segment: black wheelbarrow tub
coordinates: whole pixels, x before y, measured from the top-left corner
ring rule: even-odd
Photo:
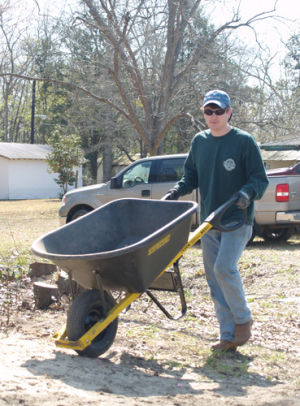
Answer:
[[[132,292],[144,292],[154,280],[167,266],[187,242],[191,225],[192,215],[198,208],[197,203],[190,201],[170,201],[135,199],[128,198],[113,201],[70,223],[41,237],[32,244],[32,251],[38,256],[49,259],[61,268],[70,273],[73,279],[85,288],[98,288],[95,272],[100,275],[103,288]]]

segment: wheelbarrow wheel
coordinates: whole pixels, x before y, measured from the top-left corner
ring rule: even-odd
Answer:
[[[70,341],[76,341],[97,322],[105,318],[104,309],[104,305],[101,299],[100,292],[95,289],[93,290],[87,290],[76,297],[70,308],[67,319],[67,335]],[[95,337],[91,344],[83,350],[76,350],[79,355],[95,358],[107,351],[113,343],[118,327],[118,318],[117,318],[109,324],[99,335]],[[106,309],[108,311],[114,306],[115,302],[112,296],[105,291]]]

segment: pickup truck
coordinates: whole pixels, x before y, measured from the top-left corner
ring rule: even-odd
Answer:
[[[255,203],[255,211],[254,234],[264,238],[267,241],[284,241],[289,240],[290,236],[299,232],[300,222],[300,162],[289,168],[282,168],[267,170],[269,185],[262,199]]]
[[[70,191],[64,195],[59,213],[61,225],[71,221],[112,200],[131,197],[137,198],[160,199],[181,177],[183,173],[183,165],[187,154],[177,154],[175,155],[166,155],[144,158],[134,162],[106,183],[88,186]],[[294,234],[297,226],[300,226],[300,163],[291,168],[267,171],[270,183],[263,198],[255,203],[255,220],[252,239],[256,234],[268,241],[284,241]],[[200,201],[199,194],[195,189],[192,194],[183,197],[180,199]],[[199,212],[193,219],[194,226],[199,225]]]

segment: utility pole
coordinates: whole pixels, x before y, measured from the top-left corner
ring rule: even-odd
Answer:
[[[31,132],[30,143],[33,144],[34,144],[34,140],[35,124],[35,102],[36,96],[35,98],[36,86],[36,80],[33,80],[32,87],[32,97],[31,114]]]

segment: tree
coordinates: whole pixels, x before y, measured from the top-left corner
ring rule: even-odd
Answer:
[[[59,177],[55,179],[56,183],[61,187],[63,196],[68,190],[68,186],[74,185],[77,179],[75,168],[81,166],[85,161],[80,145],[80,138],[74,134],[63,134],[60,129],[56,129],[47,140],[47,143],[52,147],[52,151],[48,154],[46,159],[48,163],[50,172],[57,173]]]
[[[283,129],[280,135],[297,137],[300,124],[300,33],[291,36],[286,45],[287,53],[285,59],[284,57],[283,65],[285,69],[285,76],[278,82],[276,87],[278,90],[277,104],[282,124],[281,128]]]
[[[104,171],[106,180],[110,179],[112,175],[112,146],[118,125],[117,113],[108,106],[102,103],[95,103],[94,99],[81,92],[73,92],[73,102],[69,109],[68,113],[70,117],[70,121],[79,133],[82,139],[82,146],[85,152],[88,161],[85,167],[85,181],[88,183],[97,181],[98,158],[100,154],[103,156]],[[105,56],[105,52],[101,38],[97,30],[90,27],[78,26],[78,24],[72,24],[72,19],[67,22],[62,20],[59,26],[62,43],[67,55],[65,59],[69,66],[68,73],[69,80],[75,83],[79,83],[89,89],[94,93],[99,93],[99,83],[101,83],[101,95],[111,98],[113,93],[110,86],[105,86],[106,81],[105,74],[101,68],[101,64]]]
[[[186,116],[185,106],[182,102],[183,96],[187,94],[186,80],[206,57],[211,47],[223,33],[244,26],[249,26],[260,17],[265,18],[264,12],[243,23],[236,14],[232,20],[218,28],[210,27],[201,14],[200,0],[188,1],[182,0],[162,2],[158,0],[141,0],[130,3],[118,4],[114,1],[99,0],[96,7],[94,0],[81,0],[87,7],[87,15],[80,17],[85,24],[97,28],[106,44],[107,55],[111,55],[110,61],[103,66],[107,71],[120,97],[116,102],[106,101],[131,123],[142,140],[148,153],[152,155],[156,154],[166,133],[179,118]],[[195,27],[192,23],[196,19],[202,19],[202,31],[195,41],[194,35]],[[194,42],[193,47],[188,46],[190,37]]]
[[[80,134],[83,148],[93,157],[92,173],[95,178],[98,151],[106,156],[124,151],[128,156],[139,149],[142,155],[186,149],[194,130],[187,118],[198,113],[204,93],[212,87],[220,87],[231,92],[234,101],[240,101],[245,93],[251,94],[251,88],[246,86],[246,74],[241,71],[237,58],[231,58],[240,51],[229,40],[229,34],[241,26],[249,26],[260,18],[265,18],[267,13],[262,13],[243,23],[236,13],[230,21],[220,27],[214,27],[204,15],[205,7],[200,1],[172,0],[165,2],[158,0],[139,0],[119,2],[102,0],[97,1],[81,0],[84,10],[78,10],[72,25],[68,23],[65,16],[60,25],[56,25],[54,35],[46,19],[44,33],[33,42],[31,56],[34,63],[26,74],[20,74],[17,66],[13,72],[1,72],[0,76],[31,80],[41,83],[37,104],[41,109],[40,113],[48,116],[39,129],[45,133],[50,130],[43,124],[58,124],[66,126],[65,130]],[[53,117],[56,111],[55,122],[49,118],[47,112]],[[200,118],[198,125],[202,129],[204,125]],[[233,117],[239,118],[238,110]]]
[[[68,75],[69,67],[68,60],[65,62],[65,50],[62,49],[62,41],[56,22],[53,23],[48,16],[43,16],[32,36],[28,38],[24,42],[24,50],[33,60],[30,73],[33,77],[38,76],[42,76],[45,78],[54,78],[62,82],[68,80]],[[73,94],[65,86],[56,84],[55,82],[47,81],[36,81],[37,85],[36,98],[36,110],[37,122],[35,138],[36,142],[44,143],[48,134],[57,126],[71,127],[69,109],[72,103]],[[43,119],[38,119],[43,116]],[[74,126],[72,130],[74,133]]]
[[[17,18],[14,14],[14,8],[8,8],[0,11],[0,38],[2,45],[0,53],[0,70],[1,74],[0,107],[1,118],[0,139],[12,142],[29,142],[31,130],[32,108],[32,83],[36,82],[35,112],[37,118],[35,128],[35,142],[44,143],[46,134],[56,125],[68,125],[67,112],[71,100],[70,95],[63,86],[45,81],[35,80],[35,77],[54,78],[61,81],[66,80],[65,73],[65,67],[63,59],[63,52],[57,43],[56,26],[45,16],[38,20],[37,24],[29,30],[26,21]],[[22,80],[31,76],[32,80]],[[39,119],[46,116],[46,120]]]
[[[255,79],[257,84],[252,86],[248,106],[249,113],[246,117],[251,122],[252,132],[257,135],[258,141],[265,142],[275,140],[282,137],[293,137],[297,136],[297,129],[300,124],[299,118],[300,92],[300,76],[299,35],[294,34],[286,44],[287,53],[281,64],[282,70],[279,78],[273,79],[271,72],[274,56],[264,57],[261,54],[258,60],[260,63],[247,72]]]
[[[294,82],[295,89],[298,88],[299,90],[300,82],[300,33],[291,36],[289,40],[286,45],[287,50],[287,54],[284,63],[285,66],[288,71],[291,72]]]
[[[1,121],[0,134],[0,138],[7,142],[14,142],[22,140],[24,133],[24,128],[26,125],[26,109],[28,101],[28,91],[31,85],[23,81],[21,82],[16,78],[12,76],[3,76],[1,82],[0,107]],[[0,10],[0,39],[1,43],[0,60],[0,72],[12,72],[17,71],[21,74],[27,71],[30,65],[30,58],[22,52],[22,40],[26,34],[26,28],[20,24],[20,21],[12,15],[12,11],[8,1],[7,4],[1,5]]]

